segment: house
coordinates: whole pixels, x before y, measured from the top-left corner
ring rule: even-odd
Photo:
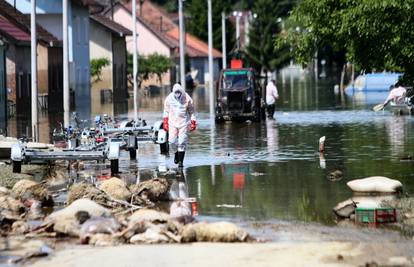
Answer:
[[[208,54],[208,45],[204,42],[196,37],[186,32],[185,40],[186,46],[186,54],[188,57],[190,62],[189,63],[192,72],[196,71],[196,75],[195,79],[202,84],[209,80]],[[221,52],[213,48],[213,67],[214,79],[217,79],[219,74],[220,68],[220,64],[222,56]],[[170,37],[178,42],[179,42],[179,29],[180,28],[176,27],[165,33]]]
[[[178,73],[174,70],[178,69],[179,59],[179,27],[168,15],[166,11],[148,0],[143,2],[137,0],[137,22],[138,44],[138,51],[139,55],[148,55],[152,53],[156,53],[170,57],[176,63],[176,68],[171,70],[169,74],[169,79],[163,79],[165,84],[176,82]],[[190,68],[197,73],[196,79],[203,84],[208,74],[208,45],[191,34],[186,33],[186,54],[189,59]],[[132,1],[124,1],[116,4],[110,9],[105,12],[105,15],[112,17],[118,23],[132,30]],[[219,51],[213,49],[214,65],[214,69],[215,77],[218,77],[219,65],[222,56]],[[127,40],[127,47],[129,52],[132,53],[132,37]]]
[[[5,61],[5,70],[6,76],[4,85],[7,89],[7,102],[15,103],[16,112],[22,120],[21,121],[27,120],[16,127],[9,128],[8,134],[16,136],[26,132],[27,121],[31,119],[30,108],[31,103],[31,85],[30,28],[30,18],[26,16],[5,1],[0,0],[0,38],[3,42]],[[37,64],[38,74],[37,78],[38,82],[39,101],[42,95],[47,95],[53,79],[51,78],[50,73],[54,69],[49,64],[50,55],[53,51],[61,49],[60,44],[56,38],[39,25],[37,25],[38,41],[37,48],[38,60]],[[40,101],[41,105],[40,108],[46,108],[47,104]]]
[[[147,56],[151,54],[157,53],[172,59],[175,62],[178,55],[178,43],[166,35],[160,32],[137,15],[136,26],[137,32],[138,52],[139,56]],[[133,30],[132,23],[132,11],[123,4],[118,2],[110,9],[105,12],[105,16],[109,17],[114,21],[128,29]],[[163,85],[169,85],[175,81],[176,73],[174,66],[169,72],[163,75],[162,79]],[[133,54],[133,40],[131,35],[126,38],[128,53]],[[154,79],[151,83],[158,83]]]
[[[68,50],[69,66],[69,85],[73,102],[71,109],[75,109],[81,118],[85,118],[89,119],[91,116],[91,93],[90,86],[89,37],[90,27],[89,10],[92,9],[96,12],[102,11],[103,7],[97,1],[91,0],[68,0],[68,38],[69,46]],[[55,36],[61,41],[63,39],[62,22],[62,1],[36,0],[36,19],[38,24]],[[56,90],[50,92],[49,98],[55,105],[63,110],[63,86],[52,87]],[[29,14],[31,9],[31,0],[21,0],[17,1],[11,0],[5,0],[12,5],[16,4],[16,9],[25,14]],[[51,57],[51,59],[62,58],[62,54],[57,54]]]
[[[178,17],[169,14],[162,8],[148,0],[144,2],[137,0],[137,15],[140,17],[155,29],[159,31],[161,34],[166,35],[177,43],[177,47],[179,43],[179,27],[176,21],[173,17]],[[195,78],[199,83],[203,84],[209,79],[208,66],[208,44],[189,33],[186,33],[185,39],[186,51],[189,61],[189,66],[191,70],[196,72],[197,74]],[[219,51],[213,48],[213,66],[215,79],[218,77],[222,55]],[[125,4],[132,11],[132,0]]]
[[[126,41],[126,36],[132,35],[132,32],[121,25],[108,18],[101,15],[90,15],[90,39],[89,43],[90,49],[90,59],[107,58],[110,62],[109,66],[102,69],[102,75],[98,79],[92,76],[92,86],[91,90],[92,98],[92,104],[91,106],[93,114],[106,113],[111,114],[114,112],[107,110],[101,111],[101,103],[105,98],[106,93],[111,93],[114,102],[122,102],[127,99],[128,95],[127,86],[127,64]]]

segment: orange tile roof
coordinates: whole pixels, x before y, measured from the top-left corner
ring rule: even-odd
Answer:
[[[168,31],[177,26],[166,11],[157,5],[148,0],[142,3],[142,13],[140,9],[141,5],[137,2],[137,14],[149,23],[156,29],[161,32]],[[132,2],[131,0],[127,7],[132,11]]]
[[[186,37],[187,53],[192,57],[208,57],[208,44],[207,44],[201,40],[194,36],[188,33],[186,33]],[[179,31],[178,27],[176,27],[166,33],[166,34],[174,39],[179,40]],[[221,58],[222,54],[218,50],[213,48],[213,57],[216,58]]]
[[[148,0],[144,1],[142,5],[142,12],[139,11],[140,7],[139,0],[135,0],[137,1],[137,17],[146,22],[151,26],[152,30],[157,32],[157,35],[162,35],[166,39],[175,43],[178,45],[179,39],[179,28],[178,26],[167,12],[162,8]],[[189,57],[208,57],[208,44],[194,36],[186,32],[186,50]],[[222,54],[217,50],[213,48],[213,58],[221,58]],[[132,1],[124,5],[132,14]],[[161,21],[160,17],[162,17],[162,26]]]

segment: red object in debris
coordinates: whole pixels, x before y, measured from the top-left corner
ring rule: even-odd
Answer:
[[[104,138],[102,137],[98,137],[97,139],[96,137],[96,142],[99,143],[100,143],[104,142]]]
[[[98,175],[96,176],[97,180],[103,181],[101,180],[107,180],[111,178],[111,175],[105,174],[101,174],[103,175]]]
[[[230,65],[232,69],[243,68],[243,64],[242,60],[238,59],[232,59]]]
[[[188,198],[188,200],[186,200],[190,203],[191,207],[191,210],[192,216],[197,216],[198,214],[198,206],[196,198]]]
[[[235,190],[239,190],[237,189],[243,190],[245,185],[245,173],[234,173],[233,176],[233,189]]]

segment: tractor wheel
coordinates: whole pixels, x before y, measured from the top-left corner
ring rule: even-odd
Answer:
[[[261,115],[260,108],[255,107],[257,108],[255,108],[255,113],[253,117],[253,121],[256,122],[260,122],[261,120]]]

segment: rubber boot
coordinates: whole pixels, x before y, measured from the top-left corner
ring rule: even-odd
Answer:
[[[184,151],[180,152],[182,151],[178,152],[178,159],[179,157],[178,167],[182,168],[183,166],[183,164],[185,153]]]
[[[175,152],[174,161],[175,164],[178,164],[179,162],[179,152],[177,152],[179,151]]]

